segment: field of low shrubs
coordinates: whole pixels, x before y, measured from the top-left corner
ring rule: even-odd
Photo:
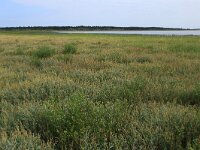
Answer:
[[[10,150],[11,149],[36,149],[41,150],[60,149],[105,149],[118,150],[122,149],[153,150],[158,150],[162,149],[169,150],[200,150],[200,37],[196,36],[150,36],[128,35],[84,35],[78,34],[72,35],[46,34],[16,33],[0,33],[0,149]]]

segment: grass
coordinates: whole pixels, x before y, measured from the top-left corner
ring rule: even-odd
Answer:
[[[144,149],[148,150],[161,149],[200,149],[200,109],[200,37],[196,36],[150,36],[128,35],[97,35],[67,34],[65,35],[45,33],[1,32],[0,38],[0,147],[4,149],[116,149]]]

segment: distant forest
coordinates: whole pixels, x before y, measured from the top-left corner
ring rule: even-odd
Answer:
[[[0,30],[61,30],[72,31],[76,30],[81,31],[93,31],[110,30],[126,30],[124,31],[129,30],[185,30],[187,29],[179,28],[171,28],[155,27],[123,27],[107,26],[29,26],[27,27],[1,27]]]

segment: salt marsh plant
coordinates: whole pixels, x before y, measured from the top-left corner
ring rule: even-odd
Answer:
[[[41,58],[46,58],[50,57],[55,53],[54,50],[48,47],[42,46],[44,47],[40,47],[38,50],[34,51],[32,55],[34,56],[32,57]]]
[[[65,44],[63,52],[65,54],[75,54],[77,52],[77,48],[75,44]]]

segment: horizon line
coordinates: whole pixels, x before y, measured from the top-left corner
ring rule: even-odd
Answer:
[[[191,28],[175,27],[169,27],[153,26],[144,26],[146,27],[142,26],[119,26],[105,25],[101,26],[101,25],[76,25],[77,26],[71,25],[73,26],[67,25],[50,25],[46,26],[40,25],[35,26],[36,25],[32,26],[3,26],[5,27],[1,26],[0,25],[0,29],[13,28],[41,28],[39,27],[44,28],[49,28],[54,27],[58,28],[61,27],[59,28],[64,27],[69,27],[74,28],[83,27],[87,28],[88,27],[93,28],[97,27],[100,28],[105,27],[110,28],[108,27],[117,28],[154,28],[169,29],[174,29],[191,30],[200,29],[200,28]]]

